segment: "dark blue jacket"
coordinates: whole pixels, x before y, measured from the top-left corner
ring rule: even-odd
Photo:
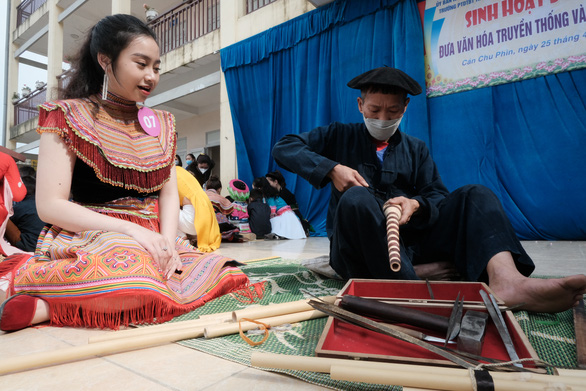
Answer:
[[[298,135],[292,134],[284,136],[273,148],[273,157],[280,166],[299,175],[315,187],[320,188],[331,182],[327,175],[338,163],[357,170],[368,183],[372,192],[383,201],[393,197],[402,196],[415,199],[420,203],[420,211],[411,219],[410,224],[413,228],[425,228],[434,223],[438,215],[437,205],[448,194],[427,147],[423,141],[398,131],[390,139],[381,164],[376,155],[376,146],[363,123],[345,124],[336,122]],[[334,214],[341,193],[331,186],[331,194],[326,227],[329,235],[331,232]]]

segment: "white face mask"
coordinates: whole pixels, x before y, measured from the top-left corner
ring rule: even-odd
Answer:
[[[393,120],[381,120],[369,118],[364,117],[363,113],[363,118],[368,131],[371,136],[375,139],[381,141],[387,141],[395,132],[399,126],[403,117],[398,118]]]
[[[205,174],[207,172],[208,168],[199,168],[199,171],[203,174]]]

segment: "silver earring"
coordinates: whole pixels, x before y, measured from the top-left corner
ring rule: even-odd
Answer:
[[[105,100],[107,99],[108,87],[108,76],[106,72],[105,71],[104,76],[102,90],[102,99]]]

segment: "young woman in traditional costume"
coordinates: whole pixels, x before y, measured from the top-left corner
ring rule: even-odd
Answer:
[[[136,106],[151,94],[159,80],[160,56],[154,33],[141,20],[129,15],[113,15],[103,19],[91,29],[74,65],[74,72],[61,100],[41,104],[38,131],[41,135],[37,187],[38,212],[42,220],[49,223],[42,233],[34,255],[7,257],[0,265],[0,277],[9,280],[8,298],[0,308],[0,329],[10,331],[48,320],[54,325],[119,328],[130,323],[161,322],[194,309],[213,298],[248,284],[248,278],[234,265],[234,261],[215,254],[202,254],[187,242],[176,238],[179,204],[175,166],[176,140],[173,116],[169,113]]]

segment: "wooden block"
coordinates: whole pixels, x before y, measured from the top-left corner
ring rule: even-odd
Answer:
[[[577,355],[578,367],[586,370],[586,311],[584,305],[584,300],[582,299],[577,306],[573,308],[574,321],[575,325],[575,334]]]
[[[483,341],[486,329],[488,313],[468,310],[462,319],[460,332],[458,336],[457,344],[458,350],[477,355],[481,355]]]

